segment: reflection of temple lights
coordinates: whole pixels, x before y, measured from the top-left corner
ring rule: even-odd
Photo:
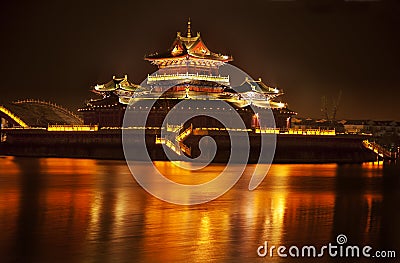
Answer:
[[[208,216],[206,215],[201,218],[200,227],[200,238],[197,245],[208,244],[210,243],[210,220]]]
[[[275,191],[271,193],[270,198],[270,204],[269,209],[265,215],[265,219],[264,222],[265,226],[264,230],[266,235],[270,236],[272,240],[280,241],[282,239],[282,235],[284,224],[286,209],[288,205],[287,203],[288,195],[288,182],[289,178],[292,174],[290,167],[286,165],[274,165],[270,171],[269,180],[275,181],[277,182],[269,182],[271,183],[280,185],[279,191]],[[273,232],[269,232],[269,225],[273,225],[275,229]]]
[[[280,222],[282,224],[285,211],[285,208],[286,194],[283,194],[279,196],[274,196],[274,197],[272,201],[273,221],[274,223],[276,222]]]
[[[112,231],[114,237],[117,238],[121,238],[124,234],[124,230],[125,229],[120,226],[124,224],[124,220],[126,219],[126,192],[124,191],[118,191],[117,193],[114,212],[115,218],[113,226],[114,231]]]
[[[378,203],[382,202],[382,198],[381,197],[377,195],[375,196],[371,194],[367,194],[369,195],[364,195],[364,198],[366,202],[367,206],[367,221],[365,225],[365,232],[370,232],[372,228],[373,229],[377,229],[381,228],[379,226],[380,222],[375,220],[373,219],[375,219],[372,212],[373,207],[374,203]]]
[[[287,204],[287,194],[283,189],[282,193],[276,193],[271,194],[269,201],[270,203],[268,208],[265,213],[264,218],[263,236],[268,236],[269,240],[273,240],[276,242],[280,242],[284,228],[285,215]],[[271,230],[271,225],[273,227]]]
[[[365,168],[369,169],[370,170],[381,170],[383,168],[382,164],[383,163],[379,161],[376,161],[372,162],[368,162],[362,163],[362,167]]]
[[[90,216],[90,220],[87,233],[88,233],[89,239],[94,239],[98,238],[97,235],[100,231],[100,224],[99,219],[102,205],[101,203],[101,199],[102,197],[100,192],[96,192],[91,203],[90,211],[89,216]]]

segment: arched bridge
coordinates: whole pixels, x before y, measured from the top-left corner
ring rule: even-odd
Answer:
[[[22,101],[17,101],[0,105],[0,119],[4,119],[9,127],[46,127],[49,125],[61,124],[74,125],[82,125],[83,121],[81,118],[72,112],[60,106],[53,103],[37,100],[24,100]]]

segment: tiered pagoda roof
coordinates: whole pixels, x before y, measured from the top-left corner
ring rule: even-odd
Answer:
[[[203,59],[214,60],[224,62],[232,61],[233,60],[232,56],[211,52],[204,43],[201,38],[199,32],[197,32],[196,36],[193,36],[191,30],[191,23],[189,19],[188,24],[187,32],[186,36],[182,36],[181,32],[177,32],[177,35],[171,47],[168,51],[161,53],[157,53],[146,56],[145,59],[153,62],[159,60],[179,58],[188,58]]]

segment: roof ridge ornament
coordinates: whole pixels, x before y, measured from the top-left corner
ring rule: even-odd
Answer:
[[[191,38],[191,20],[189,16],[187,26],[187,38]]]
[[[145,60],[151,61],[154,64],[160,66],[164,66],[167,64],[176,63],[169,59],[181,59],[185,58],[204,59],[208,60],[219,61],[218,63],[223,63],[234,60],[231,56],[221,54],[210,51],[203,41],[202,41],[200,32],[196,32],[192,31],[191,24],[191,18],[189,17],[187,21],[187,32],[181,31],[176,31],[176,37],[169,49],[163,53],[155,53],[145,56]]]

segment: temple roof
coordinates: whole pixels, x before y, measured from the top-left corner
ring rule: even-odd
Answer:
[[[141,87],[140,86],[132,83],[128,80],[127,75],[126,75],[122,78],[117,78],[114,76],[113,75],[113,79],[108,82],[104,84],[100,84],[95,86],[95,90],[98,91],[102,92],[109,91],[114,91],[120,88],[121,89],[129,91],[134,91]]]
[[[92,99],[86,103],[85,107],[78,109],[79,112],[89,109],[102,107],[100,108],[113,108],[117,107],[117,108],[121,107],[122,104],[120,104],[119,99],[119,98],[116,94],[112,93],[111,93],[106,96],[106,97],[99,99]]]
[[[202,40],[199,32],[194,36],[192,36],[191,28],[191,24],[190,19],[188,22],[187,35],[182,37],[181,32],[177,32],[177,35],[171,47],[168,51],[161,53],[157,53],[146,56],[145,59],[150,61],[157,60],[172,58],[190,57],[195,58],[215,60],[226,62],[233,60],[232,56],[219,54],[210,51],[206,46]]]
[[[260,92],[266,94],[273,95],[274,93],[277,97],[278,96],[283,94],[284,93],[277,88],[273,87],[271,87],[262,82],[261,77],[257,80],[249,79],[251,78],[246,77],[242,84],[237,87],[236,88],[236,89],[239,93],[253,91]]]

